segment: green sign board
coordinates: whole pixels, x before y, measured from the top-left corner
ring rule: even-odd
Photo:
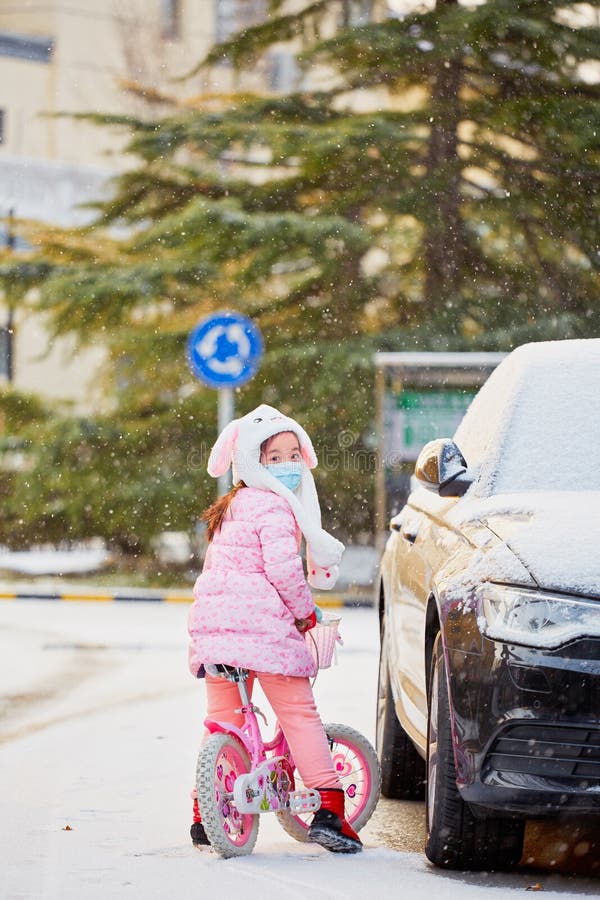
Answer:
[[[471,401],[475,395],[475,391],[463,390],[403,390],[397,393],[386,393],[384,407],[385,431],[385,454],[386,468],[391,468],[405,461],[415,461],[424,444],[437,437],[451,437],[460,423]]]

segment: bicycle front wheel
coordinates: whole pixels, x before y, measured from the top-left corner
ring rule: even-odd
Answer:
[[[331,751],[333,766],[340,779],[345,797],[345,809],[346,819],[357,833],[367,823],[374,811],[378,801],[380,792],[380,770],[376,752],[370,742],[360,733],[351,727],[340,724],[326,724],[325,728]],[[286,832],[300,842],[308,841],[308,830],[314,813],[307,813],[294,815],[288,809],[277,813],[280,823]],[[296,786],[303,786],[296,770],[295,774]]]
[[[233,736],[223,733],[214,733],[208,739],[201,749],[198,759],[197,772],[197,792],[202,821],[207,835],[214,850],[224,858],[247,855],[251,853],[256,842],[259,824],[258,815],[240,813],[233,802],[233,786],[237,777],[250,771],[250,762],[247,752],[239,741]]]

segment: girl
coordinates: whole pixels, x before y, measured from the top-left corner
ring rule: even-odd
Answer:
[[[250,669],[249,692],[256,676],[285,734],[305,786],[319,790],[322,801],[309,830],[309,839],[334,852],[354,853],[363,849],[359,838],[344,818],[344,793],[333,767],[326,735],[315,704],[309,679],[317,670],[302,633],[316,624],[315,605],[305,577],[299,550],[302,533],[306,539],[308,578],[313,587],[333,587],[344,546],[321,528],[320,509],[311,470],[317,462],[309,437],[297,422],[265,404],[224,428],[211,453],[207,472],[217,478],[232,466],[234,487],[205,512],[209,544],[203,570],[196,582],[189,620],[190,648],[189,659],[192,675],[206,678],[208,718],[242,724],[236,685],[205,673],[205,665],[221,663]],[[191,833],[194,844],[208,844],[196,799]]]

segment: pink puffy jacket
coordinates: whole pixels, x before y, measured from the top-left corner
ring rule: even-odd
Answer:
[[[294,619],[308,617],[314,609],[314,602],[304,574],[303,564],[299,554],[300,532],[288,501],[273,492],[246,486],[235,495],[219,529],[209,546],[203,569],[195,584],[194,601],[189,614],[188,628],[190,636],[189,663],[192,674],[196,676],[204,663],[221,663],[246,667],[255,671],[297,676],[314,676],[316,667],[303,638],[295,626]]]

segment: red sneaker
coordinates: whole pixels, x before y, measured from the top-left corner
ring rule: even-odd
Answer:
[[[210,841],[207,836],[202,822],[194,822],[190,828],[190,835],[194,846],[210,846]]]
[[[210,842],[206,834],[201,818],[196,790],[192,790],[193,804],[193,823],[190,829],[190,834],[194,846],[210,846]]]
[[[344,791],[340,789],[318,789],[321,796],[321,806],[316,813],[309,829],[308,836],[310,841],[317,843],[332,852],[345,853],[353,853],[360,852],[363,847],[359,837],[346,820],[344,810]]]

